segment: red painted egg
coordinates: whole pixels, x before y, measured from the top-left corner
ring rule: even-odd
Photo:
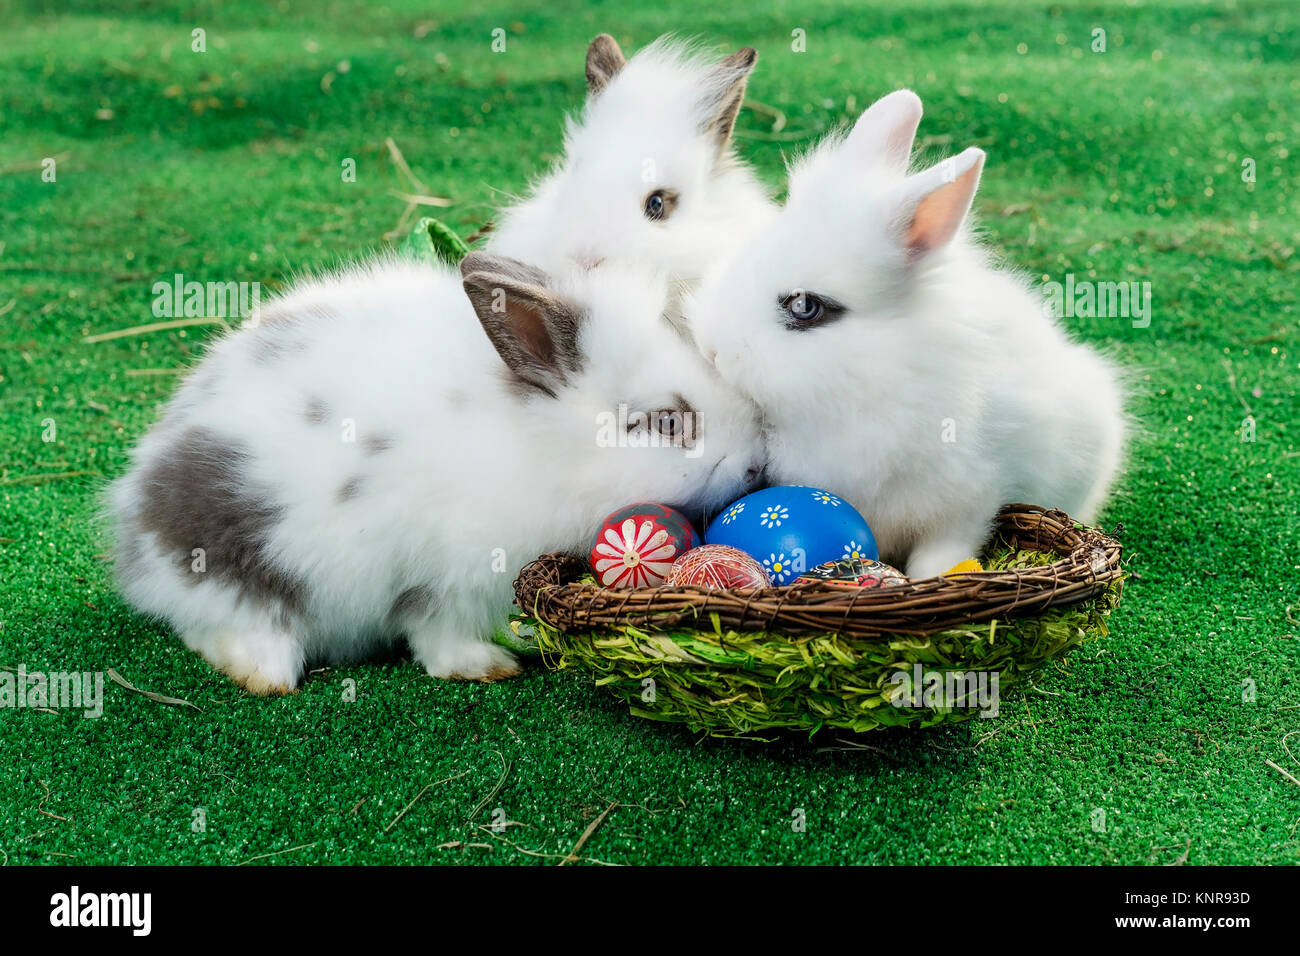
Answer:
[[[603,586],[613,588],[634,588],[658,586],[665,583],[675,560],[698,544],[698,538],[689,520],[675,510],[653,503],[642,502],[628,506],[608,516],[592,539],[589,558],[598,582]]]
[[[730,546],[706,544],[689,551],[676,561],[668,578],[668,584],[674,586],[694,586],[717,589],[748,589],[770,587],[770,578],[763,566],[746,553]]]

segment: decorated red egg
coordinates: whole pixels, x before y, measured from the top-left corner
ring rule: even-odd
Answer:
[[[658,586],[665,583],[675,561],[698,544],[698,538],[689,520],[677,511],[654,503],[641,502],[621,509],[606,517],[592,540],[589,558],[598,581],[603,586],[613,588],[634,588]]]
[[[843,559],[824,563],[806,572],[795,579],[795,584],[821,584],[841,588],[865,588],[898,586],[907,583],[907,577],[891,566],[879,561],[857,557],[847,557]]]
[[[746,589],[770,587],[769,575],[762,565],[746,553],[730,546],[706,544],[688,551],[674,563],[667,583],[672,586],[695,586],[716,589]]]

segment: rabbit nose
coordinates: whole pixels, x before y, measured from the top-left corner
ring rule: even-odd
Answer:
[[[765,470],[765,466],[752,466],[745,472],[746,487],[750,489],[755,489],[760,485],[763,479]]]

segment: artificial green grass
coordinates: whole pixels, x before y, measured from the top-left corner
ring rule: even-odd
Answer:
[[[1300,860],[1300,788],[1264,761],[1300,774],[1283,736],[1300,726],[1300,634],[1297,265],[1300,14],[1289,1],[1221,3],[808,2],[755,10],[749,2],[516,6],[395,1],[379,7],[347,1],[287,12],[263,3],[126,3],[112,16],[79,1],[52,17],[37,3],[0,5],[0,665],[45,670],[115,670],[138,687],[189,700],[203,710],[164,705],[109,685],[103,718],[0,709],[0,863],[299,863],[554,862],[614,803],[580,855],[615,863],[1294,863]],[[1003,702],[1001,718],[936,729],[740,745],[633,718],[581,676],[531,667],[522,678],[492,686],[437,683],[406,660],[327,670],[286,700],[246,697],[159,627],[133,616],[111,592],[94,515],[99,476],[112,476],[211,330],[194,328],[85,344],[84,336],[151,322],[151,283],[170,278],[258,280],[270,291],[296,268],[328,264],[378,245],[405,208],[384,140],[392,136],[423,183],[455,203],[437,215],[466,235],[488,218],[499,193],[518,192],[559,150],[561,112],[581,101],[584,44],[604,29],[633,49],[670,28],[762,53],[750,94],[788,117],[777,135],[769,112],[742,113],[739,145],[770,183],[780,184],[780,156],[897,85],[915,88],[927,105],[921,135],[936,156],[977,143],[991,154],[977,206],[992,242],[1033,275],[1152,282],[1153,319],[1143,330],[1122,319],[1070,319],[1070,327],[1135,370],[1137,437],[1128,473],[1101,524],[1122,527],[1131,576],[1108,638],[1081,648],[1029,692]],[[41,182],[41,158],[58,157],[58,182]],[[207,53],[189,52],[194,27],[207,29]],[[807,53],[791,53],[791,30],[806,30]],[[506,29],[507,52],[490,52],[495,27]],[[1107,30],[1107,53],[1090,51],[1096,27]],[[340,178],[345,157],[357,159],[356,183]],[[1241,181],[1245,158],[1256,161],[1256,183]],[[1240,440],[1248,412],[1257,440]]]

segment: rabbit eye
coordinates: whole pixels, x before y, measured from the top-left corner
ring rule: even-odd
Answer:
[[[688,402],[681,395],[674,395],[672,401],[673,407],[636,415],[635,424],[629,416],[629,433],[639,427],[643,427],[656,434],[664,440],[662,444],[678,447],[692,448],[698,436],[698,425],[696,413]]]
[[[824,305],[816,296],[806,293],[801,293],[786,299],[785,308],[791,317],[801,322],[814,322],[821,318],[824,312]]]
[[[660,189],[653,192],[646,197],[643,204],[643,210],[646,217],[652,221],[663,221],[670,216],[677,202],[677,193],[671,190]]]
[[[780,306],[788,314],[787,329],[807,329],[839,316],[844,312],[844,307],[832,300],[801,290],[797,290],[780,300]]]
[[[655,418],[655,429],[662,437],[675,439],[684,435],[684,416],[680,411],[660,411]]]

